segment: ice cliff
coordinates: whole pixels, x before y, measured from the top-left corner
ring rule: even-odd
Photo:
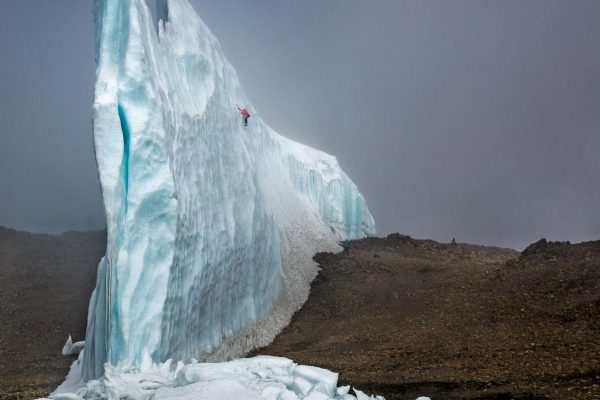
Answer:
[[[97,74],[93,112],[94,143],[108,227],[107,252],[99,264],[97,282],[90,303],[82,373],[85,380],[101,377],[105,363],[139,365],[147,353],[155,364],[169,359],[219,361],[238,356],[255,347],[268,344],[306,299],[317,268],[310,258],[316,251],[335,250],[337,240],[375,234],[374,222],[360,193],[332,156],[280,137],[263,122],[243,91],[235,71],[224,56],[219,43],[186,0],[158,1],[158,30],[144,0],[94,0]],[[236,105],[248,107],[252,115],[248,128],[243,127]]]

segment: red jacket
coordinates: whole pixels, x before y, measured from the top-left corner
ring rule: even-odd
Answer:
[[[248,118],[249,116],[250,118],[250,114],[246,108],[242,108],[241,110],[240,108],[240,111],[244,117]]]

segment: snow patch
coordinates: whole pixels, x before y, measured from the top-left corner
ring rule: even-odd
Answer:
[[[381,396],[371,397],[354,388],[356,396],[348,394],[349,386],[337,388],[338,374],[325,369],[297,364],[286,358],[266,356],[259,356],[220,363],[194,363],[186,365],[180,362],[175,364],[170,360],[164,363],[156,364],[151,363],[147,354],[144,361],[138,366],[128,366],[121,364],[114,366],[107,364],[105,373],[99,380],[91,380],[84,384],[80,380],[60,387],[50,395],[50,399],[59,400],[99,399],[114,400],[181,400],[185,399],[206,400],[254,399],[259,400],[321,400],[340,399],[349,400],[382,400]],[[81,364],[77,364],[71,373],[81,369]]]

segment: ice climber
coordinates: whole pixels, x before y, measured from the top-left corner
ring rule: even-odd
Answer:
[[[242,115],[243,121],[245,128],[248,124],[248,119],[250,116],[250,114],[246,108],[240,108],[238,105],[238,109]]]
[[[345,241],[340,241],[339,244],[343,247],[343,251],[342,255],[349,255],[350,241],[347,239],[343,240]]]

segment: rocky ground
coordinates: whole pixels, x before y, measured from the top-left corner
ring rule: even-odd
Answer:
[[[339,254],[319,254],[315,256],[322,268],[313,285],[309,300],[273,344],[254,353],[286,356],[300,363],[321,366],[339,372],[341,381],[368,392],[385,395],[387,399],[413,399],[420,395],[428,395],[435,399],[600,399],[600,241],[578,244],[537,242],[520,254],[512,250],[463,244],[454,245],[414,239],[396,234],[384,239],[366,239],[353,242],[350,257]],[[73,358],[60,356],[60,350],[69,331],[77,341],[83,338],[88,299],[94,284],[96,266],[104,250],[105,233],[70,233],[57,236],[28,234],[0,228],[0,399],[27,399],[46,394],[62,380]]]
[[[254,353],[286,356],[300,363],[321,366],[341,373],[341,380],[368,392],[385,395],[387,399],[413,399],[420,395],[443,399],[600,399],[600,241],[579,244],[536,242],[520,254],[512,250],[461,244],[443,244],[395,234],[385,239],[367,239],[353,242],[351,256],[321,253],[314,258],[323,268],[312,286],[309,300],[271,345]]]
[[[105,249],[105,232],[67,233],[60,235],[36,235],[0,227],[0,399],[31,399],[46,395],[63,381],[73,358],[61,356],[61,348],[70,332],[75,340],[84,340],[87,310],[90,295],[95,285],[96,267]]]

